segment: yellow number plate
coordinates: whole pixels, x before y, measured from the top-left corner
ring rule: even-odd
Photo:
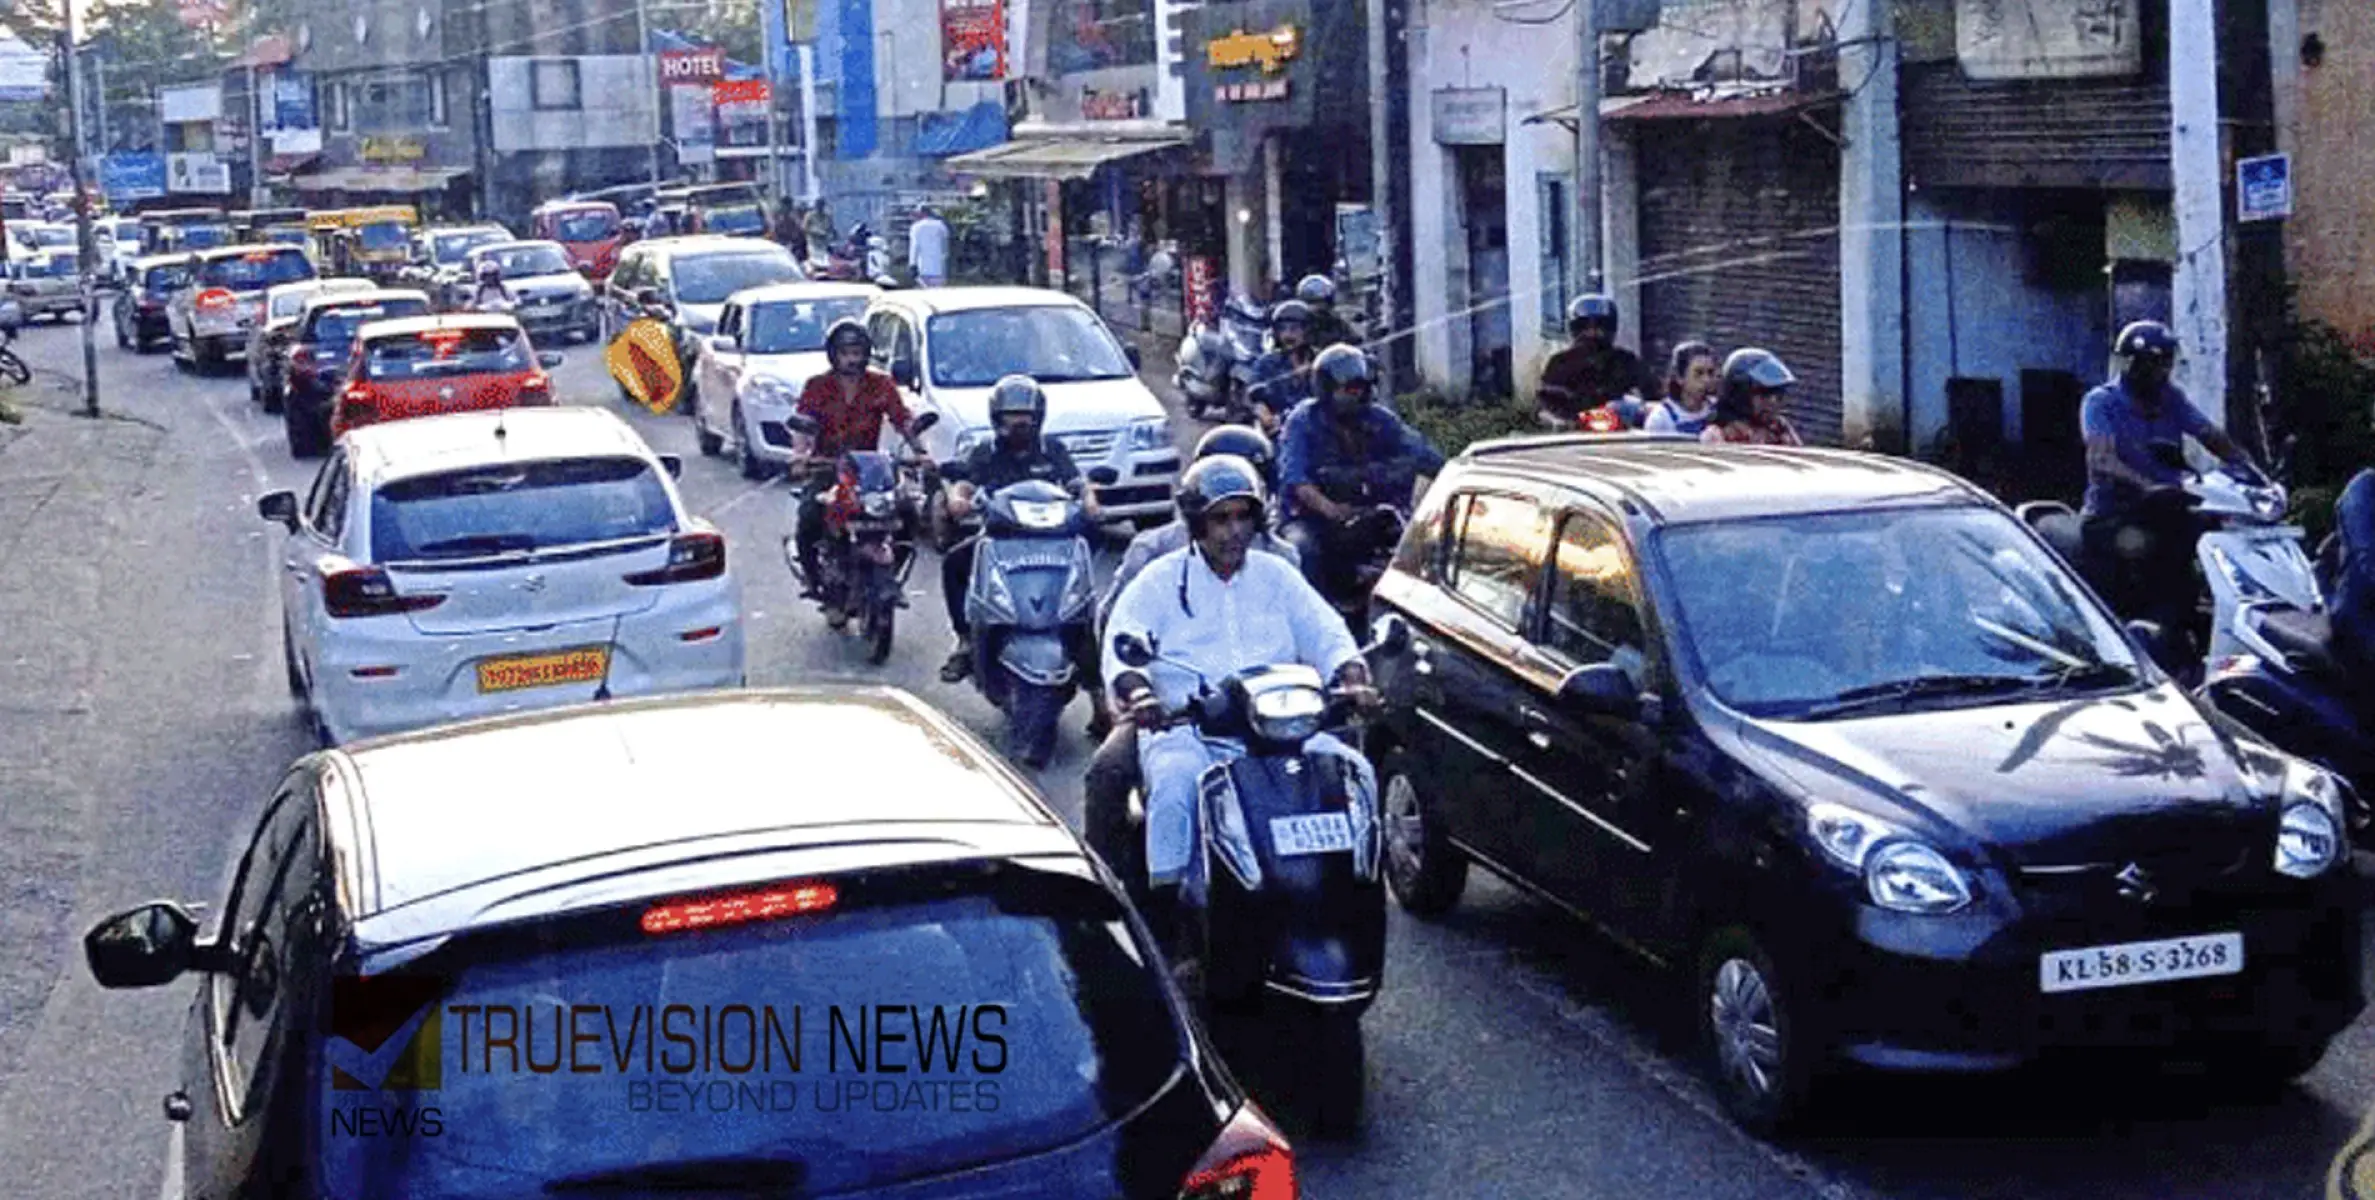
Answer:
[[[486,660],[477,665],[478,688],[481,693],[492,693],[569,683],[594,682],[603,678],[607,669],[609,647],[593,646],[537,655]]]

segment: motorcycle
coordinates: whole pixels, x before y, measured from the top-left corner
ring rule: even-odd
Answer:
[[[1388,567],[1406,529],[1411,498],[1405,490],[1396,496],[1396,483],[1410,478],[1406,463],[1390,462],[1356,467],[1322,467],[1318,473],[1321,490],[1338,503],[1354,507],[1356,513],[1336,531],[1329,558],[1318,573],[1321,594],[1343,618],[1357,640],[1366,636],[1371,592]]]
[[[1252,367],[1264,354],[1269,321],[1267,310],[1243,296],[1232,296],[1223,306],[1216,322],[1193,322],[1177,351],[1178,368],[1172,380],[1183,396],[1190,416],[1202,420],[1208,412],[1221,412],[1230,422],[1247,422],[1251,409],[1249,392],[1254,383]]]
[[[1041,480],[1024,480],[991,493],[981,507],[982,533],[975,552],[965,600],[967,619],[973,630],[974,686],[1008,719],[1008,754],[1028,767],[1042,766],[1052,754],[1058,719],[1081,685],[1072,649],[1091,642],[1096,594],[1089,537],[1092,525],[1078,492]],[[961,463],[940,467],[942,478],[954,482],[964,478]],[[1091,472],[1096,483],[1111,484],[1111,467]]]
[[[888,242],[861,222],[840,245],[830,248],[825,256],[811,260],[809,272],[812,279],[843,282],[869,282],[890,273]]]
[[[818,557],[820,579],[814,580],[820,606],[833,630],[845,630],[853,616],[868,647],[868,662],[878,666],[889,659],[898,609],[906,607],[905,586],[917,558],[913,532],[923,492],[923,474],[931,470],[930,460],[912,451],[898,457],[877,451],[853,451],[841,455],[830,482],[815,479],[793,490],[794,513],[818,486],[825,487],[825,538]],[[784,558],[796,582],[805,590],[809,584],[799,563],[796,535],[782,540]],[[818,429],[814,419],[795,412],[785,422],[794,432],[813,437]],[[919,414],[911,433],[918,436],[937,422],[937,413]]]
[[[1207,886],[1200,906],[1184,894],[1179,950],[1188,963],[1186,989],[1207,1018],[1250,1017],[1269,1027],[1291,1022],[1281,1041],[1297,1047],[1298,1082],[1315,1125],[1327,1134],[1349,1133],[1359,1122],[1365,1094],[1365,1054],[1361,1018],[1380,991],[1386,947],[1380,808],[1375,783],[1352,774],[1339,759],[1308,752],[1308,743],[1320,732],[1348,727],[1354,711],[1343,696],[1331,693],[1315,668],[1300,664],[1256,666],[1215,682],[1134,633],[1116,637],[1116,657],[1134,669],[1165,661],[1195,674],[1199,693],[1167,725],[1190,724],[1225,764],[1201,784],[1197,829]],[[1379,639],[1363,653],[1399,651],[1409,630],[1391,615],[1380,618]],[[1132,792],[1126,840],[1143,845],[1142,796]]]

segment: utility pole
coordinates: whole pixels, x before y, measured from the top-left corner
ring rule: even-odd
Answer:
[[[250,204],[252,209],[258,210],[268,207],[261,154],[263,108],[259,85],[258,67],[251,61],[248,70],[248,90],[250,102],[250,114],[248,133],[251,187]]]
[[[101,155],[109,152],[112,147],[108,124],[107,99],[108,95],[104,68],[106,56],[94,53],[92,61],[96,99],[95,105],[98,130],[98,144]]]
[[[96,344],[97,300],[94,284],[95,258],[89,198],[84,166],[87,150],[81,109],[83,98],[79,60],[73,43],[77,25],[75,0],[68,0],[68,29],[57,36],[67,75],[69,125],[72,143],[70,173],[74,188],[78,252],[78,282],[83,304],[81,327],[84,374],[85,416],[100,416]]]
[[[817,98],[815,86],[815,55],[813,42],[800,42],[797,47],[797,64],[801,88],[803,186],[803,201],[813,207],[820,198],[817,168]]]
[[[1573,233],[1574,274],[1584,291],[1599,291],[1604,285],[1602,266],[1602,191],[1599,107],[1601,98],[1600,27],[1597,0],[1575,0],[1578,33],[1576,90],[1575,183],[1576,216]]]
[[[639,41],[639,53],[653,73],[655,116],[655,137],[650,147],[649,168],[649,181],[656,186],[661,181],[661,164],[658,134],[661,125],[666,89],[662,84],[658,63],[652,55],[646,0],[636,0],[635,8]]]
[[[1393,236],[1392,184],[1394,164],[1400,160],[1398,148],[1391,146],[1391,105],[1388,101],[1389,49],[1387,24],[1389,0],[1367,0],[1367,67],[1370,101],[1371,208],[1378,241],[1379,267],[1379,318],[1391,337],[1397,311],[1395,304],[1395,252]],[[1389,401],[1396,393],[1391,350],[1376,356],[1380,370],[1379,391]]]

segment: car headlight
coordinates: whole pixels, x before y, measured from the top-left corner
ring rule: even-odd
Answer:
[[[1894,911],[1938,916],[1957,911],[1971,903],[1972,891],[1963,873],[1934,848],[1887,823],[1845,806],[1815,803],[1808,810],[1809,832],[1824,853],[1841,865],[1860,874],[1873,904]]]
[[[754,409],[787,410],[795,406],[797,397],[787,385],[781,381],[764,377],[757,377],[747,382],[743,389],[743,398],[747,406]]]
[[[2328,771],[2295,759],[2286,768],[2279,828],[2274,851],[2274,867],[2280,874],[2297,878],[2313,878],[2333,868],[2344,858],[2345,815],[2341,781]]]
[[[1132,450],[1152,450],[1165,448],[1171,445],[1171,433],[1167,417],[1156,417],[1136,421],[1129,428],[1129,445]]]

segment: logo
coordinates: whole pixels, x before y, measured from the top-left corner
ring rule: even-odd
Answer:
[[[2158,892],[2147,873],[2137,863],[2130,863],[2114,877],[2122,897],[2143,904],[2150,904],[2157,898]]]
[[[445,386],[440,388],[438,395],[441,400],[449,400],[453,399],[456,393],[454,388],[450,386]]]
[[[670,331],[664,323],[647,317],[630,322],[606,349],[605,358],[611,374],[636,401],[655,414],[664,414],[675,408],[683,390],[684,374]]]
[[[440,1010],[437,1001],[447,990],[448,980],[434,976],[397,975],[372,977],[338,977],[333,980],[331,1030],[323,1045],[333,1091],[394,1092],[435,1091],[442,1086]]]

